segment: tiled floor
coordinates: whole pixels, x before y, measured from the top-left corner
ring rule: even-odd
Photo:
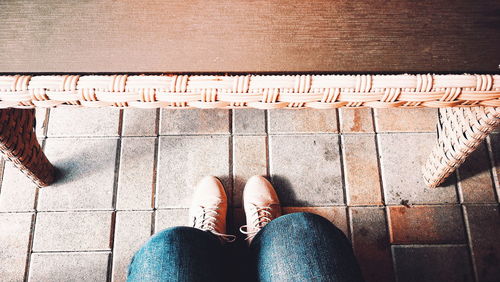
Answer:
[[[230,229],[234,231],[243,220],[241,197],[246,178],[255,174],[269,175],[287,212],[308,211],[322,215],[339,226],[351,240],[367,281],[495,281],[500,277],[500,221],[499,210],[500,134],[494,134],[443,187],[428,190],[422,182],[420,168],[435,142],[436,110],[391,110],[349,109],[320,111],[186,110],[53,109],[49,112],[39,111],[37,129],[48,156],[61,171],[62,176],[58,182],[47,188],[37,189],[9,164],[0,163],[0,237],[0,281],[124,281],[131,254],[152,234],[166,227],[185,224],[193,185],[205,174],[221,177],[231,200]]]

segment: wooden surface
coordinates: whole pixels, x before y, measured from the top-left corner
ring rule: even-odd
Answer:
[[[500,0],[471,1],[357,1],[295,0],[283,1],[243,0],[221,1],[211,0],[137,1],[133,0],[113,1],[89,0],[69,1],[57,0],[2,0],[0,4],[0,72],[226,72],[405,72],[425,72],[429,71],[450,72],[498,72],[500,61]]]

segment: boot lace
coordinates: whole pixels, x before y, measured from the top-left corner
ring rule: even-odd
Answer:
[[[216,223],[218,218],[219,212],[218,213],[219,208],[215,208],[205,207],[200,206],[196,216],[194,217],[193,222],[193,227],[201,230],[210,232],[218,237],[222,240],[229,243],[236,241],[236,236],[228,234],[224,234],[217,231],[217,225]]]
[[[273,216],[271,212],[271,208],[270,206],[264,207],[258,207],[254,205],[256,209],[252,214],[252,218],[253,216],[254,220],[252,223],[252,227],[249,231],[249,225],[244,225],[240,227],[239,231],[247,236],[245,240],[249,240],[253,239],[258,232],[273,219]]]

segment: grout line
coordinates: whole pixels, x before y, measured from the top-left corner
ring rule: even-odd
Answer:
[[[112,270],[114,255],[115,234],[116,224],[116,211],[117,199],[119,176],[120,166],[123,142],[121,138],[123,131],[123,109],[120,109],[119,120],[118,127],[119,137],[117,141],[117,146],[115,154],[114,182],[113,185],[112,209],[113,209],[111,216],[110,237],[110,242],[111,252],[108,259],[107,282],[112,280]]]
[[[48,138],[53,139],[57,138],[62,139],[103,139],[124,138],[128,138],[159,137],[186,137],[209,136],[229,136],[232,134],[227,132],[219,133],[193,133],[171,134],[144,135],[138,136],[131,136],[109,135],[59,135],[45,136],[42,138]],[[265,135],[274,136],[307,136],[340,135],[351,135],[355,136],[368,135],[373,135],[373,132],[353,133],[325,132],[274,132],[265,134],[263,133],[243,133],[233,134],[236,136],[267,136]],[[384,135],[413,135],[417,134],[422,135],[432,135],[436,133],[430,132],[378,132],[375,134]]]
[[[228,127],[230,135],[228,139],[228,172],[230,188],[231,194],[229,199],[228,208],[233,208],[234,206],[235,191],[234,186],[235,186],[234,175],[234,142],[233,129],[234,113],[232,108],[228,112],[229,117],[228,119],[229,125]]]
[[[118,136],[120,136],[120,138],[123,134],[123,130],[124,126],[123,127],[124,110],[122,109],[119,110],[118,123]]]
[[[344,151],[342,147],[343,145],[343,137],[340,135],[337,142],[339,155],[340,168],[341,180],[341,187],[343,195],[344,201],[343,200],[344,206],[348,206],[348,198],[346,184],[345,178],[346,174],[344,168],[344,160],[343,155]]]
[[[35,231],[38,211],[38,209],[39,193],[41,188],[37,187],[35,189],[35,194],[33,208],[34,212],[32,216],[32,222],[29,237],[28,245],[27,256],[24,275],[24,281],[28,281],[31,262],[33,250],[34,240]],[[46,139],[41,139],[41,145],[43,151],[45,148],[46,143]]]
[[[465,201],[462,188],[461,181],[462,180],[460,174],[460,167],[457,167],[454,173],[447,178],[450,179],[454,176],[456,185],[456,191],[458,203],[463,204]]]
[[[360,208],[401,207],[406,205],[396,204],[391,204],[385,205],[379,204],[351,205],[347,206],[343,204],[330,204],[328,205],[323,204],[319,205],[311,205],[303,206],[293,205],[282,205],[286,208],[291,207],[307,207],[316,208],[341,207]],[[81,213],[98,212],[103,213],[107,212],[110,213],[115,210],[107,210],[97,209],[95,210],[38,210],[37,213]],[[155,210],[168,210],[189,209],[189,207],[175,206],[177,207],[164,207],[152,209],[118,209],[115,211],[122,212],[151,212]],[[411,203],[409,208],[416,207],[451,207],[462,206],[458,203],[416,203],[412,204]],[[466,206],[498,206],[498,204],[493,202],[486,203],[482,202],[475,202],[471,203],[467,203]],[[14,214],[33,213],[33,210],[26,210],[22,211],[1,211],[0,214]]]
[[[487,152],[489,160],[490,166],[490,174],[493,184],[494,191],[494,195],[496,199],[497,202],[500,202],[499,185],[499,181],[498,176],[496,172],[496,169],[495,158],[492,144],[490,134],[486,139]]]
[[[99,250],[95,249],[97,250],[68,250],[60,251],[62,250],[51,251],[53,250],[35,251],[32,253],[36,254],[51,254],[70,253],[111,253],[111,250]]]
[[[396,282],[399,282],[400,280],[398,276],[397,267],[397,263],[395,255],[395,253],[394,248],[396,247],[389,242],[390,246],[389,248],[390,248],[392,264],[393,268],[394,278]]]
[[[470,230],[470,226],[468,220],[468,216],[467,212],[466,205],[461,205],[461,211],[465,229],[467,244],[467,250],[469,255],[470,263],[472,267],[473,272],[475,281],[479,281],[478,271],[474,258],[474,254],[472,246],[472,236]]]
[[[266,138],[265,142],[266,152],[266,173],[269,180],[271,180],[271,175],[272,171],[271,162],[270,158],[272,154],[270,143],[271,140],[269,132],[270,122],[270,117],[269,110],[265,110],[265,117],[264,115],[265,121],[265,130]]]
[[[50,112],[50,108],[47,108],[45,113],[45,117],[42,126],[42,135],[43,137],[47,137],[49,122]]]
[[[152,213],[151,234],[152,236],[155,232],[156,226],[156,220],[157,200],[158,175],[157,170],[158,172],[159,158],[159,144],[160,140],[158,136],[155,140],[154,147],[153,173],[152,186],[152,192],[151,201]]]
[[[0,167],[1,165],[0,170],[0,197],[2,193],[3,181],[5,179],[3,179],[5,168],[6,163],[4,159],[2,158],[4,157],[0,157]]]
[[[428,243],[424,244],[420,243],[412,244],[395,244],[393,243],[392,247],[403,248],[430,248],[449,247],[467,247],[467,244],[463,243],[455,243],[457,244],[449,243]]]
[[[108,262],[107,277],[107,281],[111,281],[112,280],[113,266],[113,259],[115,240],[114,241],[116,226],[116,217],[117,213],[115,210],[112,214],[111,220],[110,233],[110,246],[111,250],[108,257]]]
[[[375,134],[374,135],[375,151],[377,162],[377,168],[379,173],[378,175],[380,188],[381,196],[381,201],[383,205],[387,205],[386,201],[384,185],[383,178],[383,172],[381,164],[380,142],[378,130],[375,120],[375,115],[373,109],[371,110],[373,126]]]
[[[157,110],[156,108],[155,119],[155,130],[154,134],[158,137],[160,133],[160,122],[161,110],[159,107]]]

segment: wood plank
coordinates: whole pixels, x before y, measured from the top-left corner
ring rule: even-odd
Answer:
[[[281,1],[261,0],[205,1],[163,0],[143,1],[127,0],[117,1],[9,0],[0,2],[0,72],[304,72],[308,71],[347,72],[422,72],[431,71],[454,72],[498,72],[500,61],[500,1],[494,0],[475,1],[471,0],[448,1],[383,1],[371,0],[365,1],[293,0]]]

